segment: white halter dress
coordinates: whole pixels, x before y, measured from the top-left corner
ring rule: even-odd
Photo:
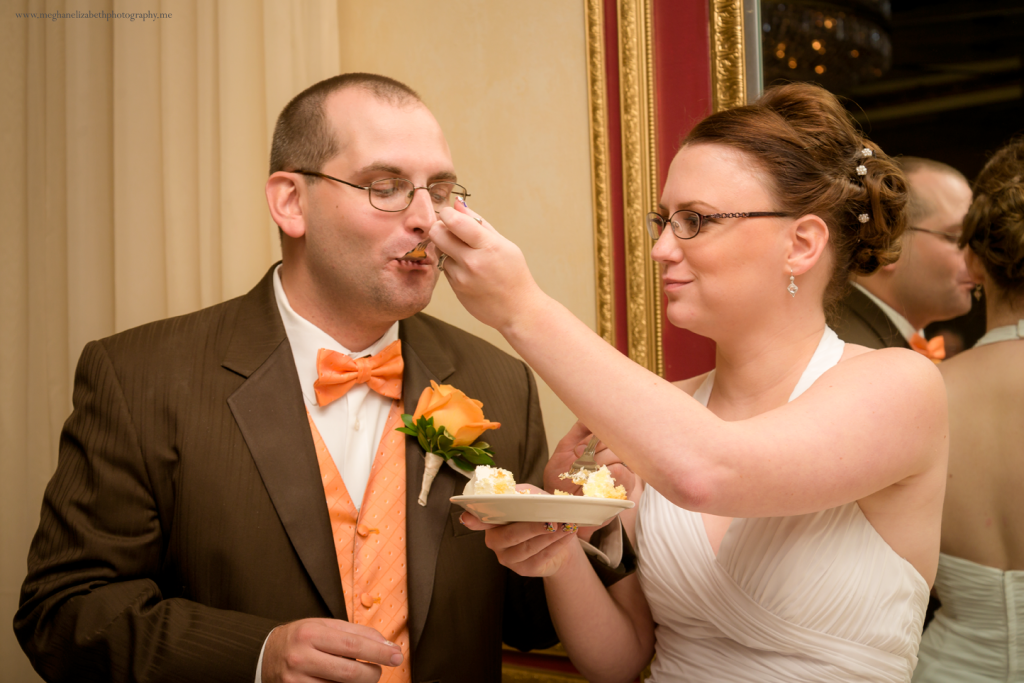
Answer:
[[[935,589],[942,604],[923,636],[920,652],[920,663],[914,674],[914,683],[956,683],[967,681],[1011,683],[1024,683],[1024,570],[1005,571],[951,555],[940,554]],[[1024,338],[1024,319],[1015,324],[993,329],[981,338],[974,347]]]
[[[928,596],[928,584],[910,563],[896,554],[868,522],[856,502],[810,514],[776,518],[736,518],[732,522],[715,557],[700,514],[673,505],[648,482],[640,502],[637,531],[640,581],[656,624],[656,656],[652,666],[652,683],[687,681],[813,683],[861,681],[907,682],[914,668]],[[796,398],[840,359],[845,344],[828,328],[789,400]],[[715,380],[713,370],[694,396],[706,405]]]

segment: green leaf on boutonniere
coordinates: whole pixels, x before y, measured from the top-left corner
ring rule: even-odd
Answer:
[[[429,444],[426,439],[422,434],[423,433],[416,432],[418,442],[422,449],[426,452],[430,452]]]
[[[453,449],[459,451],[460,457],[475,465],[487,465],[494,466],[493,453],[486,449],[478,447],[480,442],[471,446],[464,446]]]
[[[470,472],[475,470],[476,465],[466,461],[463,457],[456,455],[457,456],[452,456],[450,460],[455,463],[456,466],[465,471]]]
[[[476,465],[492,465],[495,463],[492,459],[481,452],[470,449],[463,453],[463,455],[467,460]]]

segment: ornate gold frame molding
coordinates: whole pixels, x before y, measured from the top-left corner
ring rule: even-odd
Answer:
[[[645,228],[645,215],[656,206],[658,188],[655,113],[652,0],[618,0],[619,65],[622,149],[627,315],[629,333],[628,356],[636,362],[664,377],[662,326],[658,272],[650,255],[651,244]]]
[[[602,0],[586,0],[585,7],[588,87],[588,100],[590,116],[590,137],[594,223],[595,269],[597,304],[597,333],[609,343],[615,345],[614,267],[613,248],[613,225],[611,209],[611,198],[605,64],[605,39]]]
[[[709,0],[710,39],[713,111],[716,112],[746,104],[748,95],[748,85],[744,33],[744,21],[745,11],[756,13],[756,8],[746,8],[744,0]]]

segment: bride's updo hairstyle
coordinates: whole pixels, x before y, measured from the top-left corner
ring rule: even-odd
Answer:
[[[1016,299],[1024,296],[1024,136],[1013,141],[1001,149],[988,161],[975,182],[973,202],[964,220],[964,227],[960,242],[961,247],[968,246],[981,260],[987,272],[1003,295]]]
[[[878,146],[864,139],[841,104],[832,94],[818,86],[805,82],[771,87],[753,104],[718,112],[698,123],[682,144],[723,144],[744,152],[755,161],[777,205],[768,207],[729,207],[736,211],[779,211],[796,217],[812,214],[821,218],[829,228],[834,267],[823,301],[829,314],[847,289],[850,274],[866,275],[898,259],[901,234],[905,228],[906,182],[902,171]]]

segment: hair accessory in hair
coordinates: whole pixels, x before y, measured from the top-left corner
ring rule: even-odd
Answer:
[[[864,158],[868,158],[873,156],[873,152],[869,147],[865,147],[859,152],[858,156]],[[863,164],[858,164],[856,168],[856,172],[858,176],[865,176],[867,173],[867,167]]]
[[[858,215],[858,219],[860,223],[867,223],[870,219],[870,215],[867,213],[862,213]]]

